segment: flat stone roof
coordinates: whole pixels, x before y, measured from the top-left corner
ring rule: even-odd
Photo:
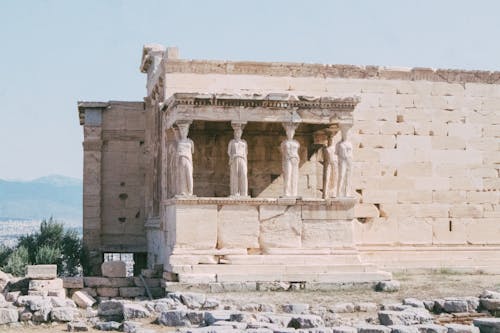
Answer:
[[[163,58],[165,73],[224,74],[237,74],[298,77],[340,78],[363,79],[407,80],[411,81],[422,80],[437,82],[460,83],[475,83],[500,84],[500,71],[463,70],[459,69],[438,69],[417,67],[412,68],[373,66],[340,65],[274,62],[229,61],[209,60],[194,60]]]

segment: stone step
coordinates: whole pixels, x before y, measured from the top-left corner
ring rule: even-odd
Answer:
[[[242,275],[247,273],[268,274],[300,274],[304,272],[310,274],[320,274],[342,272],[354,273],[373,272],[377,271],[377,266],[372,264],[331,265],[272,265],[233,265],[217,264],[215,265],[194,265],[172,266],[172,272],[177,273],[202,274],[212,273],[215,274],[240,274]]]
[[[311,273],[283,274],[277,277],[272,275],[259,275],[249,274],[245,275],[231,274],[217,274],[216,279],[219,282],[247,281],[247,279],[251,281],[303,281],[325,283],[361,282],[372,282],[384,280],[389,280],[393,277],[390,273],[379,271],[373,272],[354,272],[356,273],[346,272],[331,273],[315,274]]]
[[[340,264],[338,265],[347,264],[360,264],[361,262],[358,254],[347,254],[345,255],[323,255],[319,256],[309,255],[228,255],[224,257],[224,263],[235,265],[239,265],[252,264],[257,265],[262,264],[283,265],[287,265],[291,263],[298,265],[325,265]]]
[[[313,283],[357,283],[374,282],[384,280],[389,280],[393,277],[391,273],[381,271],[365,272],[342,272],[320,273],[314,273],[306,272],[292,274],[294,273],[262,272],[242,272],[238,273],[218,273],[211,277],[206,274],[189,274],[179,273],[179,281],[185,283],[193,282],[194,283],[200,283],[199,276],[203,276],[208,282],[247,282],[251,281],[266,282],[280,281],[285,282],[301,282],[303,281]]]

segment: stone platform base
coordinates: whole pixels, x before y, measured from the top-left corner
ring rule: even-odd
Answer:
[[[359,246],[358,249],[362,261],[371,263],[376,265],[381,269],[393,272],[414,273],[427,273],[431,271],[470,273],[475,273],[480,272],[488,274],[500,274],[500,246],[491,245],[475,246],[458,246]]]
[[[188,291],[208,293],[244,292],[267,291],[296,291],[300,290],[315,291],[328,291],[349,290],[353,289],[360,290],[372,290],[377,282],[338,282],[334,283],[306,282],[223,282],[201,283],[170,282],[168,280],[165,284],[165,292],[183,292]]]

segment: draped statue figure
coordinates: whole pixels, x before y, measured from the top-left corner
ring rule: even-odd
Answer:
[[[189,127],[190,123],[178,123],[177,126],[179,130],[179,137],[176,148],[176,164],[177,186],[176,191],[177,195],[185,196],[189,196],[193,195],[193,166],[192,155],[194,151],[194,144],[192,140],[188,138]]]
[[[338,173],[337,192],[337,196],[344,197],[351,196],[351,177],[352,169],[353,149],[352,145],[348,140],[348,132],[349,128],[341,125],[342,140],[336,144],[336,154],[338,157]]]
[[[241,138],[244,126],[244,124],[234,123],[232,126],[234,130],[234,139],[231,140],[228,145],[228,150],[230,170],[230,196],[248,196],[247,160],[248,151],[247,142]]]
[[[284,123],[287,139],[281,143],[282,162],[282,166],[284,181],[284,197],[294,197],[298,195],[299,162],[300,161],[299,154],[300,143],[293,139],[298,124],[292,123]]]

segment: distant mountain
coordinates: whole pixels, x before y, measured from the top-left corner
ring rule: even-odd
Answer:
[[[82,180],[58,175],[52,175],[29,181],[0,180],[0,220],[25,219],[39,219],[48,218],[52,216],[57,219],[81,220],[82,216]]]

